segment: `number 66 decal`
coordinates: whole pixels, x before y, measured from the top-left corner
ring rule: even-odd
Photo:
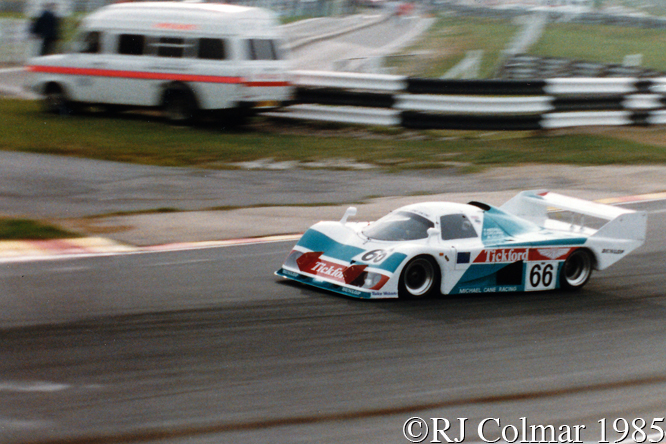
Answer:
[[[525,281],[525,291],[539,290],[554,289],[556,285],[557,281],[559,261],[546,261],[544,262],[527,262]]]

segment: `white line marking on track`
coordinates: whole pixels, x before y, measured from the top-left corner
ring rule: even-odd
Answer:
[[[0,391],[21,392],[48,392],[48,393],[60,391],[70,388],[72,386],[65,384],[39,381],[25,382],[18,382],[0,382]]]
[[[53,427],[54,423],[52,421],[42,420],[31,420],[10,418],[4,417],[0,417],[0,429],[5,430],[11,429],[18,430],[29,430],[33,429]]]

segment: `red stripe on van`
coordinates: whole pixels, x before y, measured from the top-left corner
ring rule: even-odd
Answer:
[[[131,79],[162,80],[190,82],[220,83],[233,84],[244,84],[249,87],[266,87],[289,86],[289,82],[279,81],[271,82],[267,81],[257,82],[247,82],[241,77],[220,76],[198,75],[171,73],[164,73],[133,71],[84,68],[62,67],[34,65],[27,68],[32,72],[72,75],[125,78]]]

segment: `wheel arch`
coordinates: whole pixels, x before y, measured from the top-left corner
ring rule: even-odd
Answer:
[[[163,106],[165,103],[168,94],[173,91],[183,92],[190,95],[198,109],[201,109],[201,102],[198,94],[194,87],[190,84],[182,81],[170,81],[162,84],[160,88],[159,102],[159,106]]]
[[[66,81],[50,79],[43,82],[38,90],[41,96],[45,111],[51,113],[68,114],[76,113],[81,110],[81,106],[83,103],[78,101],[76,97],[73,96],[72,91],[76,91]],[[60,94],[61,97],[56,108],[48,96],[53,93]]]
[[[587,252],[590,256],[592,260],[592,268],[595,270],[599,270],[598,266],[599,262],[599,255],[600,253],[594,249],[586,246],[582,246],[573,251],[583,250]]]
[[[43,81],[38,87],[38,90],[41,95],[46,95],[48,92],[59,89],[67,98],[71,100],[71,88],[65,84],[67,83],[58,80],[51,79]]]

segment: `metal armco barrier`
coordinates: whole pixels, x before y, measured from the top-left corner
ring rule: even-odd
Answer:
[[[298,103],[306,103],[326,105],[353,106],[360,106],[380,108],[392,108],[396,100],[392,94],[382,94],[352,91],[330,88],[299,88],[297,92]]]
[[[464,95],[468,94],[481,95],[535,95],[542,94],[546,84],[544,80],[525,81],[505,80],[471,80],[425,79],[409,78],[407,82],[406,92],[414,94],[453,94]]]
[[[555,95],[584,95],[610,95],[615,94],[620,95],[633,93],[638,91],[638,79],[634,78],[558,78],[547,80],[543,90],[546,94]]]
[[[407,78],[403,76],[386,75],[378,74],[363,74],[339,72],[315,71],[296,71],[292,73],[292,82],[299,87],[329,88],[350,89],[357,89],[373,91],[404,91],[407,87]]]
[[[293,72],[297,93],[293,106],[265,114],[274,117],[382,126],[399,126],[416,129],[503,130],[534,130],[590,126],[658,125],[666,124],[666,78],[649,79],[627,78],[559,78],[529,81],[416,79],[399,76],[307,71]]]
[[[403,110],[430,112],[458,113],[511,114],[544,113],[554,110],[553,98],[545,96],[539,97],[485,97],[453,96],[423,95],[405,94],[396,96],[395,108]]]
[[[287,117],[302,120],[310,120],[345,123],[375,126],[401,126],[400,112],[395,110],[387,109],[366,108],[342,106],[337,107],[314,105],[294,105],[289,108],[288,115],[277,113],[267,113],[267,115],[271,115],[279,117]]]
[[[541,127],[545,129],[558,128],[589,126],[616,126],[631,125],[633,122],[632,117],[632,113],[627,111],[611,111],[607,112],[591,112],[569,113],[552,113],[544,116],[540,123]]]
[[[504,130],[513,131],[536,130],[542,129],[540,124],[541,120],[541,115],[513,116],[501,116],[489,115],[485,116],[475,115],[441,115],[427,114],[410,111],[406,111],[401,114],[403,127],[413,129],[444,129],[467,130],[486,130],[499,131]]]

